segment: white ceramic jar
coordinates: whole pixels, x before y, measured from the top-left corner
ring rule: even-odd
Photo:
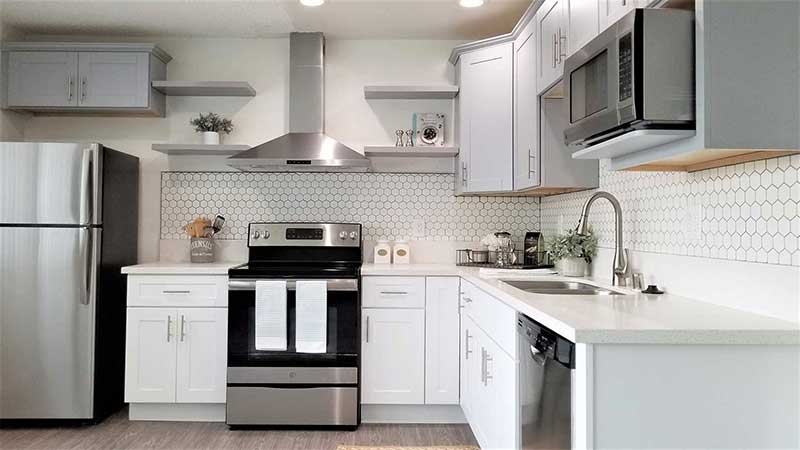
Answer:
[[[381,240],[383,241],[378,241],[374,249],[374,262],[377,264],[387,264],[391,263],[392,255],[392,248],[388,241]]]
[[[393,249],[393,262],[396,264],[410,264],[410,247],[407,241],[403,240],[399,240],[394,243]]]

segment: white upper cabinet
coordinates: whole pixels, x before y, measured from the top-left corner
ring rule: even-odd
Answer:
[[[425,309],[362,309],[362,404],[425,404]]]
[[[535,19],[537,26],[535,32],[537,36],[538,48],[537,66],[538,72],[537,82],[538,92],[541,93],[547,90],[563,76],[563,63],[567,55],[569,32],[566,18],[567,8],[567,0],[546,0],[538,10]]]
[[[568,56],[579,50],[599,33],[599,7],[601,2],[604,3],[610,0],[569,0],[567,8],[568,10],[567,16],[569,33],[568,45]]]
[[[177,385],[176,402],[181,403],[224,403],[226,396],[227,342],[227,310],[223,308],[184,308],[177,311]]]
[[[150,90],[149,76],[148,53],[106,52],[85,52],[79,54],[80,93],[79,98],[79,105],[86,107],[147,107]]]
[[[19,110],[74,113],[124,113],[163,116],[165,109],[165,95],[152,88],[152,81],[166,80],[166,65],[172,58],[154,44],[31,42],[11,42],[3,44],[3,57],[7,64],[3,64],[3,88],[5,92],[3,108]]]
[[[514,181],[514,190],[525,189],[538,186],[540,182],[540,175],[538,107],[538,94],[536,88],[536,36],[534,32],[537,23],[533,19],[523,29],[521,34],[516,39],[514,43]]]
[[[513,43],[509,42],[479,49],[460,56],[459,70],[460,88],[458,114],[458,133],[460,142],[459,169],[462,191],[466,193],[511,191],[513,186]]]
[[[9,106],[22,107],[67,107],[76,106],[78,99],[78,52],[12,52],[8,54],[7,65],[7,93],[6,102]]]
[[[127,313],[126,338],[125,403],[171,403],[175,401],[176,389],[176,359],[177,343],[175,334],[177,321],[175,309],[161,308],[128,308]]]
[[[425,349],[425,404],[459,404],[459,290],[460,282],[458,277],[427,277],[426,282]]]

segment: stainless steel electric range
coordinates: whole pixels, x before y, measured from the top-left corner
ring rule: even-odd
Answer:
[[[249,262],[229,270],[227,402],[227,424],[232,427],[276,426],[281,427],[357,427],[360,423],[360,374],[360,270],[362,263],[361,224],[281,223],[254,223],[249,226]],[[325,353],[299,353],[295,346],[295,285],[298,280],[327,280],[327,346]],[[266,351],[255,349],[255,326],[256,280],[285,280],[287,288],[287,351]]]

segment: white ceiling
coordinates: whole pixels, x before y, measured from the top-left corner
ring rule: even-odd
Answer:
[[[456,0],[327,0],[323,6],[314,8],[304,7],[295,0],[0,0],[2,24],[22,33],[64,35],[223,37],[257,38],[283,36],[292,31],[322,31],[330,38],[369,39],[479,39],[509,32],[531,0],[490,0],[481,8],[461,8]]]

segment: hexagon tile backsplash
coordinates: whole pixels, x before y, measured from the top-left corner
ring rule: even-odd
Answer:
[[[161,239],[187,239],[182,227],[198,215],[212,216],[221,213],[228,221],[219,239],[247,239],[247,224],[258,221],[317,222],[358,222],[364,225],[364,238],[368,240],[389,239],[404,239],[446,241],[476,241],[490,232],[502,230],[510,232],[521,241],[525,232],[539,228],[539,201],[535,198],[485,197],[454,197],[453,192],[453,175],[421,174],[250,173],[201,173],[163,172],[161,184]]]
[[[623,215],[624,245],[632,250],[774,264],[800,266],[800,204],[800,154],[691,173],[675,172],[610,172],[600,163],[600,188],[617,196],[622,206]],[[541,226],[546,235],[562,229],[576,226],[582,206],[592,191],[543,198],[541,204]],[[600,238],[600,246],[610,248],[614,245],[614,212],[606,201],[600,200],[593,206],[590,221]]]

